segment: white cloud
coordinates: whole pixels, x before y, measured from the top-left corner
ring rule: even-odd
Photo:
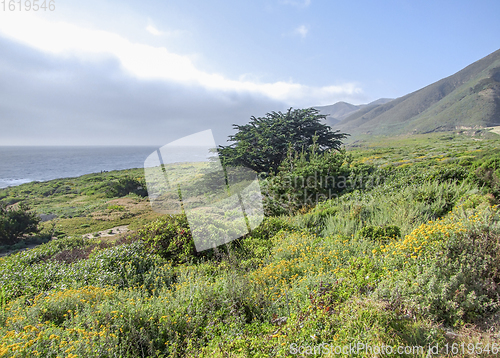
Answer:
[[[163,34],[163,33],[156,28],[152,25],[148,25],[146,28],[146,30],[150,33],[155,36],[159,36]]]
[[[294,34],[301,36],[303,38],[305,38],[307,35],[309,30],[308,29],[305,25],[301,25],[294,30]]]
[[[362,91],[356,84],[350,83],[333,86],[314,87],[291,82],[283,82],[265,83],[245,79],[233,80],[219,74],[201,71],[194,64],[189,56],[181,55],[170,52],[164,47],[158,47],[132,42],[117,34],[104,31],[88,29],[64,22],[50,22],[33,14],[23,13],[19,15],[13,13],[0,13],[0,34],[45,52],[63,56],[76,56],[84,59],[101,58],[105,55],[116,57],[125,71],[140,79],[158,79],[191,85],[198,85],[210,90],[248,92],[260,95],[292,105],[315,105],[330,104],[336,101],[360,95]],[[304,38],[307,34],[307,28],[302,25],[295,31]],[[158,31],[152,24],[150,28]]]
[[[167,31],[163,30],[159,30],[155,23],[150,19],[148,19],[148,25],[145,29],[151,34],[155,36],[176,36],[180,35],[186,31],[176,30],[169,30]]]

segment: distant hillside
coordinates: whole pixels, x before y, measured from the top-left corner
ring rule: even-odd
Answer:
[[[382,98],[368,104],[356,105],[351,104],[344,102],[338,102],[332,105],[313,107],[317,109],[322,113],[327,115],[327,123],[331,126],[337,125],[341,121],[356,112],[363,108],[373,108],[378,105],[386,103],[393,100],[392,99]]]
[[[500,125],[500,49],[452,75],[412,93],[385,103],[377,103],[361,106],[352,112],[333,117],[337,121],[328,123],[334,128],[352,134],[367,134],[386,135],[412,133],[424,133],[436,131],[451,131],[461,127],[474,128],[481,128]],[[336,104],[332,106],[318,107],[323,113],[323,108],[341,108]]]

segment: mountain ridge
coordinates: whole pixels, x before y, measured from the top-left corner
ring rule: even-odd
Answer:
[[[353,135],[363,134],[386,135],[393,135],[409,133],[424,133],[438,131],[453,131],[460,127],[481,128],[500,125],[500,50],[497,50],[457,72],[411,93],[384,103],[376,103],[358,106],[350,105],[358,108],[346,113],[327,117],[327,122],[334,130],[338,129]],[[322,114],[326,114],[325,110],[340,107],[335,105],[317,107]]]
[[[327,123],[331,124],[339,122],[346,118],[355,112],[367,107],[371,107],[382,104],[386,103],[393,100],[389,98],[381,98],[367,104],[355,105],[345,102],[341,101],[331,105],[313,107],[319,110],[323,114],[327,115]]]

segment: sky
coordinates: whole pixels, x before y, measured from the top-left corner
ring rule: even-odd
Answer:
[[[226,144],[227,136],[234,133],[232,124],[246,124],[252,116],[264,116],[267,112],[334,104],[340,100],[355,104],[368,103],[380,98],[398,98],[454,73],[500,48],[500,2],[496,0],[461,1],[425,0],[338,1],[334,0],[260,0],[246,1],[198,0],[185,1],[45,0],[46,10],[27,9],[33,2],[16,0],[14,10],[9,10],[9,2],[0,5],[0,145],[141,145],[160,146],[200,131],[211,129],[217,144]]]

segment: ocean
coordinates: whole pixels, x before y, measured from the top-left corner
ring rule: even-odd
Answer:
[[[145,146],[122,147],[114,146],[45,146],[41,147],[29,146],[0,146],[0,188],[18,185],[34,181],[44,181],[61,178],[76,177],[81,175],[106,171],[136,168],[143,168],[145,159],[159,147]],[[201,151],[196,147],[179,147],[177,153],[167,162],[207,161],[206,151]]]

